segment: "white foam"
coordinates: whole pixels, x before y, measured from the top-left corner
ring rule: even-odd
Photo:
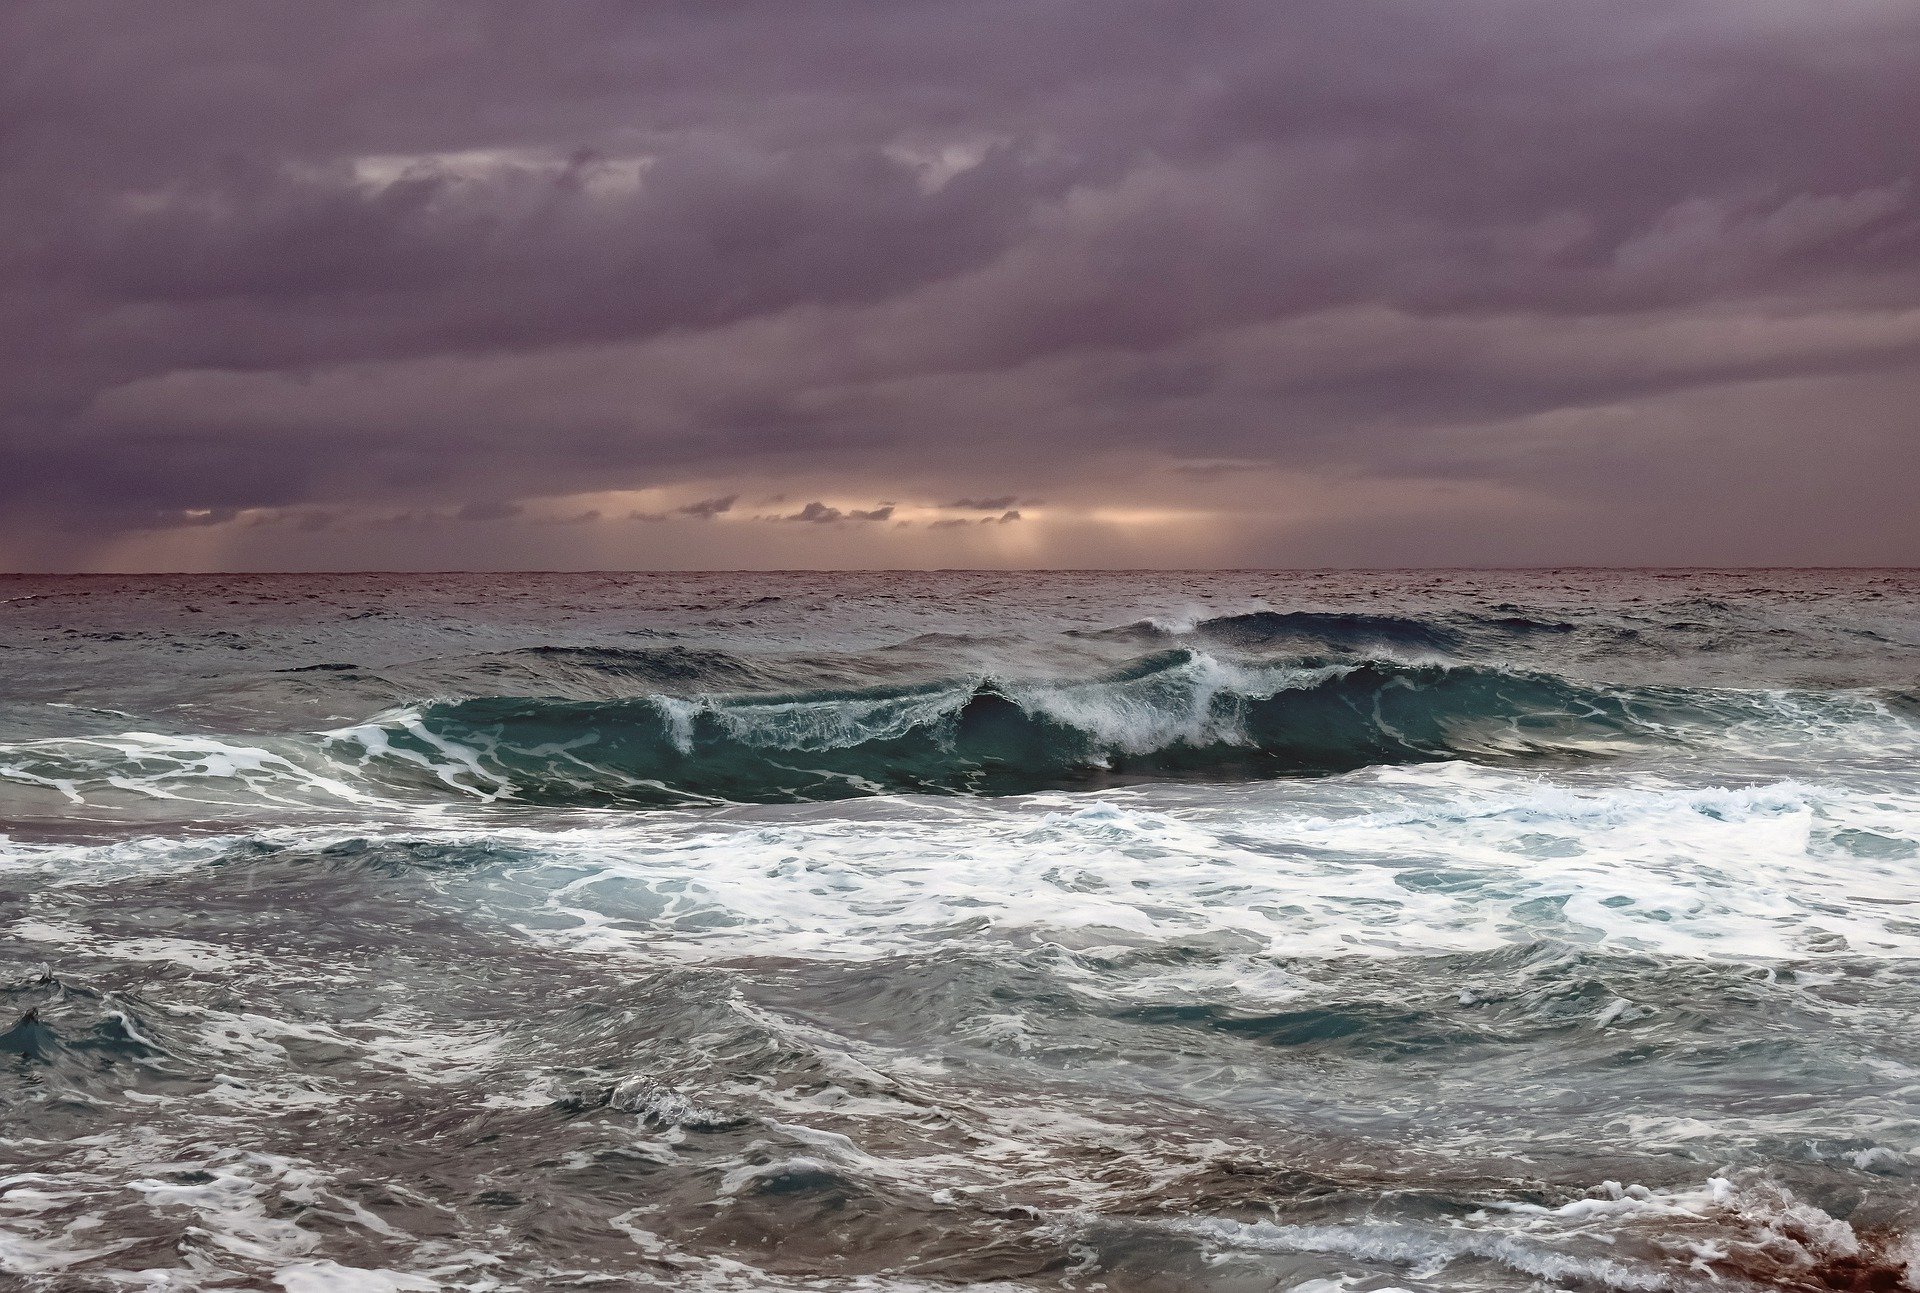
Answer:
[[[217,736],[133,731],[110,736],[64,737],[19,742],[0,747],[0,780],[55,789],[71,804],[94,802],[110,791],[156,800],[175,800],[190,803],[226,803],[238,794],[285,806],[297,806],[318,797],[329,802],[368,805],[375,800],[329,771],[297,762],[286,753]]]
[[[362,767],[378,758],[392,759],[422,768],[451,789],[487,803],[513,794],[514,786],[502,774],[483,764],[484,753],[438,734],[429,728],[420,709],[409,707],[387,712],[363,723],[332,730],[319,734],[334,747],[357,747],[362,753],[359,763]],[[392,731],[398,730],[427,748],[427,753],[394,742]]]
[[[86,1264],[88,1276],[106,1286],[156,1289],[263,1288],[274,1282],[289,1290],[324,1290],[336,1293],[393,1293],[442,1287],[431,1275],[346,1266],[316,1255],[323,1241],[319,1223],[351,1228],[420,1254],[443,1246],[419,1243],[338,1189],[327,1174],[303,1159],[263,1152],[174,1143],[151,1126],[66,1140],[61,1146],[67,1160],[61,1175],[33,1174],[34,1192],[50,1196],[59,1208],[19,1209],[0,1230],[0,1272],[45,1276]],[[106,1269],[103,1260],[140,1242],[136,1239],[89,1243],[86,1236],[125,1224],[146,1233],[157,1219],[179,1226],[178,1264],[135,1271]],[[0,1178],[0,1189],[29,1177]]]
[[[126,1240],[91,1246],[69,1242],[71,1237],[58,1238],[20,1233],[6,1225],[0,1225],[0,1272],[22,1276],[35,1276],[57,1271],[80,1262],[92,1261],[130,1246],[136,1241]]]
[[[1920,901],[1920,870],[1903,858],[1858,857],[1822,843],[1844,826],[1891,838],[1920,839],[1920,800],[1787,782],[1741,790],[1693,788],[1642,776],[1628,784],[1556,785],[1527,774],[1443,766],[1307,782],[1008,801],[897,801],[884,817],[786,820],[769,813],[693,824],[654,816],[643,823],[513,837],[568,874],[550,893],[541,936],[605,951],[683,958],[761,953],[816,958],[873,958],[953,945],[1039,939],[1082,950],[1230,939],[1246,949],[1238,971],[1277,996],[1289,987],[1268,958],[1480,951],[1544,940],[1693,957],[1767,961],[1814,959],[1848,951],[1903,958],[1920,955],[1920,930],[1902,911]],[[1595,1020],[1598,1027],[1631,1022],[1642,1010],[1630,1002]]]
[[[1252,745],[1254,740],[1244,727],[1244,704],[1290,690],[1307,688],[1347,672],[1346,667],[1301,668],[1282,666],[1244,666],[1225,663],[1203,652],[1192,652],[1181,664],[1129,679],[1041,686],[1001,684],[1006,695],[1029,712],[1043,715],[1087,735],[1103,750],[1144,753],[1182,745]]]
[[[610,1108],[635,1114],[643,1121],[671,1127],[688,1126],[696,1127],[717,1125],[727,1121],[724,1115],[697,1105],[678,1090],[643,1075],[636,1075],[622,1080],[612,1090],[607,1100]]]
[[[1103,990],[1142,997],[1231,986],[1254,999],[1283,1000],[1291,988],[1280,958],[1482,951],[1542,941],[1708,959],[1814,963],[1833,954],[1920,957],[1920,926],[1906,914],[1920,905],[1920,792],[1783,781],[1744,787],[1699,786],[1645,773],[1544,776],[1456,763],[1376,769],[1336,778],[999,799],[895,798],[848,806],[561,816],[555,826],[467,826],[431,812],[398,822],[277,827],[256,837],[276,845],[314,847],[349,837],[507,846],[521,875],[514,885],[490,886],[485,873],[421,874],[422,883],[453,886],[538,940],[668,961],[751,954],[846,960],[1041,941],[1080,951],[1207,945],[1230,956],[1108,980]],[[205,864],[238,841],[197,837],[54,845],[0,844],[0,865],[32,868],[55,884]],[[118,955],[232,969],[222,951],[175,938],[119,940]],[[29,922],[19,936],[52,943],[73,935],[62,926]],[[1594,1024],[1621,1027],[1641,1016],[1632,1002]],[[1178,977],[1211,974],[1211,985]]]
[[[89,927],[71,922],[50,922],[30,917],[4,928],[5,935],[25,941],[53,944],[64,952],[76,952],[131,961],[172,963],[191,970],[222,973],[258,964],[260,959],[196,940],[167,937],[108,938],[98,935]]]
[[[0,834],[0,870],[28,874],[56,883],[93,883],[134,875],[153,875],[191,870],[219,858],[242,841],[231,836],[197,836],[186,838],[162,836],[134,836],[103,844],[93,843],[22,841]]]
[[[1462,1259],[1489,1259],[1528,1275],[1555,1282],[1578,1281],[1639,1293],[1694,1287],[1700,1276],[1717,1283],[1724,1275],[1714,1267],[1732,1262],[1734,1269],[1799,1273],[1826,1261],[1861,1259],[1867,1250],[1852,1227],[1771,1182],[1714,1177],[1695,1189],[1660,1191],[1608,1181],[1587,1196],[1556,1206],[1498,1201],[1448,1222],[1378,1219],[1340,1223],[1301,1225],[1208,1218],[1173,1220],[1167,1227],[1233,1249],[1335,1254],[1404,1268],[1422,1279],[1435,1279]],[[1906,1284],[1917,1288],[1911,1237],[1879,1255],[1880,1260],[1907,1263]]]
[[[1521,1241],[1510,1235],[1438,1230],[1430,1227],[1389,1223],[1302,1225],[1205,1219],[1170,1223],[1168,1228],[1240,1248],[1296,1253],[1325,1253],[1405,1267],[1418,1278],[1433,1279],[1454,1262],[1467,1257],[1488,1258],[1528,1275],[1555,1282],[1590,1282],[1633,1293],[1663,1293],[1676,1285],[1667,1272],[1602,1256],[1573,1256]]]
[[[438,1290],[444,1286],[439,1281],[382,1268],[348,1267],[327,1259],[327,1261],[288,1264],[275,1273],[274,1280],[288,1293],[403,1293]]]
[[[890,697],[857,697],[765,703],[734,703],[703,702],[698,711],[706,714],[734,740],[754,748],[816,752],[852,748],[866,743],[897,739],[935,725],[961,711],[975,693],[971,683],[914,695]],[[691,719],[676,722],[675,734],[686,733],[687,748],[691,748]]]
[[[653,1265],[672,1274],[672,1288],[690,1293],[949,1293],[957,1286],[950,1280],[929,1280],[886,1275],[856,1275],[820,1277],[775,1273],[734,1257],[693,1251],[640,1224],[647,1216],[646,1209],[635,1209],[612,1218],[611,1224]],[[970,1281],[964,1287],[972,1293],[1031,1293],[1030,1282]]]

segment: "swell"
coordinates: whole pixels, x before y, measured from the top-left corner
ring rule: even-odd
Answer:
[[[1346,651],[1394,648],[1447,654],[1469,646],[1575,632],[1573,623],[1523,614],[1517,607],[1494,608],[1512,613],[1484,614],[1458,613],[1427,618],[1367,612],[1256,611],[1205,618],[1187,625],[1145,620],[1113,629],[1083,631],[1077,636],[1138,641],[1172,641],[1189,638],[1242,650],[1291,645]]]
[[[928,687],[815,691],[780,695],[675,697],[658,694],[598,701],[543,697],[479,697],[426,705],[332,734],[343,755],[378,776],[426,785],[436,780],[474,794],[544,803],[670,804],[705,799],[751,802],[832,799],[897,791],[1002,794],[1159,778],[1252,778],[1450,759],[1594,754],[1655,733],[1632,696],[1547,676],[1468,666],[1414,665],[1374,659],[1354,664],[1234,665],[1197,652],[1172,650],[1089,682],[1036,684],[986,678]]]
[[[659,807],[692,803],[818,801],[900,792],[999,795],[1149,780],[1244,780],[1446,760],[1580,759],[1736,741],[1749,750],[1804,751],[1810,739],[1906,750],[1917,736],[1902,697],[1835,693],[1768,693],[1596,685],[1553,674],[1474,664],[1317,656],[1234,662],[1182,647],[1154,653],[1088,679],[1046,682],[987,675],[916,685],[835,687],[783,692],[647,687],[623,695],[485,694],[394,707],[370,720],[316,735],[244,736],[146,731],[43,739],[0,745],[0,784],[70,803],[148,804],[155,800],[300,805],[458,799],[542,804]]]
[[[417,695],[423,689],[454,695],[545,694],[582,698],[692,689],[755,689],[776,680],[765,668],[726,651],[684,647],[631,647],[538,645],[497,652],[442,656],[377,668],[341,662],[325,662],[270,671],[272,676],[293,680],[306,679],[317,687],[334,688],[356,681],[383,684]]]

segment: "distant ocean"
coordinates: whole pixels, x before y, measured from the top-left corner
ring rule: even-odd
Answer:
[[[0,1285],[31,1290],[1176,1290],[1889,1289],[1920,1286],[1920,573],[1892,571],[4,577],[0,589]]]

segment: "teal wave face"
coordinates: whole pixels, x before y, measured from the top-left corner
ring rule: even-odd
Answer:
[[[1251,778],[1447,759],[1590,755],[1653,733],[1629,697],[1555,678],[1482,668],[1371,661],[1359,664],[1236,665],[1178,650],[1088,682],[1029,684],[983,679],[916,689],[826,691],[768,696],[679,698],[657,695],[600,701],[523,697],[476,698],[433,704],[335,735],[390,777],[453,780],[472,791],[537,802],[666,804],[708,799],[750,802],[827,799],[906,791],[999,794],[1150,778]]]
[[[0,747],[0,781],[54,804],[100,804],[155,812],[166,802],[335,806],[456,799],[559,806],[667,807],[691,804],[825,801],[891,793],[1002,795],[1156,780],[1247,780],[1439,761],[1589,760],[1627,754],[1716,749],[1761,758],[1804,759],[1814,747],[1885,751],[1894,760],[1920,748],[1920,735],[1903,695],[1616,686],[1485,664],[1332,655],[1226,659],[1186,647],[1144,655],[1090,677],[1040,680],[988,674],[910,685],[771,691],[672,690],[670,682],[602,695],[570,656],[553,692],[484,694],[393,707],[367,721],[318,734],[113,733],[27,741]],[[697,676],[715,665],[691,661]]]

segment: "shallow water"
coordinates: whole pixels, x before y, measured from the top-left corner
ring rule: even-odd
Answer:
[[[297,576],[0,579],[0,1278],[32,1289],[1281,1289],[1920,1288],[1920,577],[1904,572],[1574,573]]]

